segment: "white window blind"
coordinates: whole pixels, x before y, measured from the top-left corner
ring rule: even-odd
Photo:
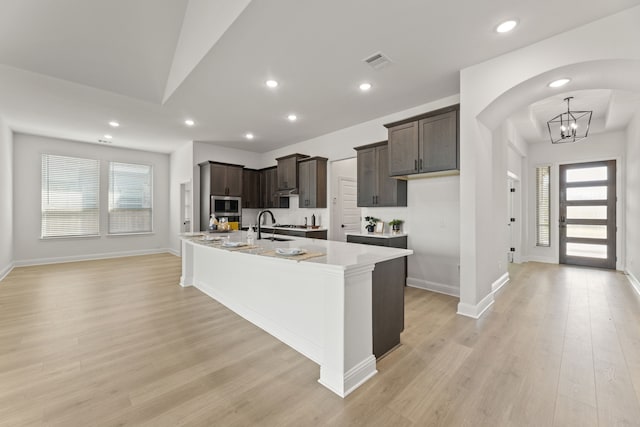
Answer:
[[[130,164],[126,163],[110,162],[109,173],[109,234],[143,233],[152,231],[152,167],[148,165]]]
[[[550,166],[536,167],[536,246],[550,246]]]
[[[98,160],[69,157],[47,154],[42,154],[41,185],[41,238],[88,236],[99,236],[99,173],[100,165]]]

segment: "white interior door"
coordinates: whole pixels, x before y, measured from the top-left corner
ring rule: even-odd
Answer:
[[[179,229],[183,232],[192,232],[192,214],[191,193],[192,195],[191,186],[191,181],[180,184],[181,200],[181,209],[180,221],[181,221]]]
[[[357,205],[357,184],[356,179],[344,177],[339,177],[339,187],[337,203],[338,220],[335,224],[336,235],[340,241],[346,241],[346,232],[360,232],[360,226],[361,209]]]

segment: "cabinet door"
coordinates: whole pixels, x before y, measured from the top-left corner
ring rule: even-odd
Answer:
[[[277,170],[277,180],[278,189],[289,189],[297,187],[297,157],[290,157],[285,159],[278,161]]]
[[[227,194],[228,196],[242,197],[243,169],[240,167],[230,166],[226,166],[226,174]]]
[[[298,182],[299,194],[299,208],[305,208],[310,207],[310,187],[311,165],[312,161],[306,161],[298,164],[298,176],[299,184]]]
[[[420,120],[420,151],[421,155],[419,168],[421,172],[434,172],[458,169],[457,117],[457,112],[453,111],[448,113]]]
[[[260,173],[259,171],[243,169],[242,202],[244,208],[257,208],[261,207],[260,198],[261,200],[260,177]]]
[[[211,163],[210,166],[211,191],[211,195],[227,195],[228,189],[227,191],[226,174],[227,166],[214,163]]]
[[[303,181],[301,177],[299,177],[301,184],[299,185],[306,187],[306,191],[307,197],[306,207],[313,208],[318,208],[318,200],[317,198],[318,194],[317,190],[318,168],[318,163],[314,160],[315,161],[303,162],[308,164],[307,169],[308,169],[306,181]]]
[[[397,202],[398,180],[390,177],[388,172],[389,158],[389,151],[388,146],[381,146],[376,149],[377,174],[376,178],[378,182],[377,187],[377,192],[375,200],[377,206],[397,206]]]
[[[419,147],[418,134],[418,122],[405,123],[388,129],[389,163],[388,169],[391,176],[413,174],[418,172]]]
[[[375,205],[375,198],[377,191],[376,148],[365,148],[367,149],[358,150],[357,155],[357,207],[370,207]]]

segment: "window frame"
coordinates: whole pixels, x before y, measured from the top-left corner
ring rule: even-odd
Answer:
[[[80,157],[71,155],[42,152],[40,154],[40,210],[40,240],[80,239],[88,239],[101,237],[101,185],[101,169],[102,163],[100,159],[85,157]],[[97,181],[95,198],[96,202],[95,212],[97,212],[96,225],[96,233],[86,234],[58,235],[45,235],[44,231],[45,227],[45,208],[45,193],[43,187],[45,181],[44,170],[44,162],[47,157],[58,157],[96,162],[96,175]],[[47,174],[47,182],[50,182],[49,177]]]
[[[536,166],[535,171],[535,225],[536,247],[551,247],[551,213],[552,209],[551,190],[552,168],[550,164],[546,164]],[[541,218],[541,200],[545,195],[545,190],[546,190],[546,201],[547,207],[546,218]],[[540,181],[544,176],[543,170],[546,170],[547,181],[546,183],[546,187],[541,193],[541,186],[545,185],[545,183]],[[546,228],[547,241],[545,242],[542,238],[542,228]],[[544,223],[544,219],[546,219],[546,224]]]
[[[139,162],[136,163],[114,160],[109,160],[107,167],[107,195],[106,193],[107,203],[106,213],[107,221],[107,227],[105,235],[108,237],[128,236],[137,235],[149,235],[155,233],[154,228],[154,186],[154,165],[152,164]],[[111,216],[110,212],[111,208],[111,164],[120,164],[138,166],[144,166],[148,167],[150,171],[149,175],[150,187],[150,231],[133,231],[119,232],[111,233]]]

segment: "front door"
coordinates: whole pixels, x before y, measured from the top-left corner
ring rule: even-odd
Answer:
[[[614,269],[616,268],[616,164],[615,160],[574,164],[560,165],[559,237],[560,263]]]

